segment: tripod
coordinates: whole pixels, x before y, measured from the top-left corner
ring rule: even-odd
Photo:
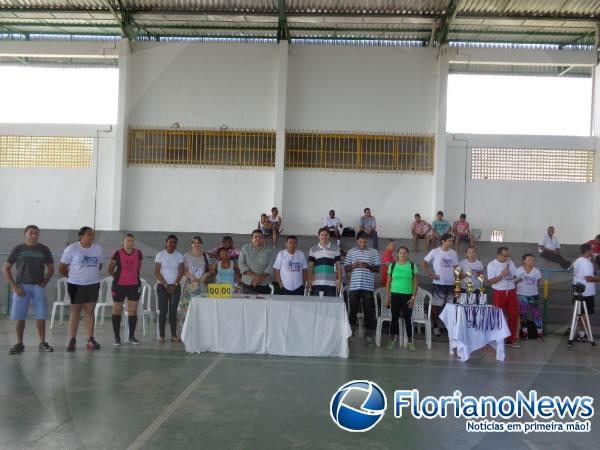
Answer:
[[[569,335],[568,346],[572,346],[575,337],[577,326],[578,321],[584,314],[584,320],[582,320],[583,327],[589,341],[592,346],[596,346],[593,336],[589,319],[586,302],[581,294],[574,295],[573,313],[571,323],[570,333]]]

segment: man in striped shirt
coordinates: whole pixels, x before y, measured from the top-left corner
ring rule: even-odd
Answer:
[[[337,296],[341,289],[342,283],[341,258],[339,249],[336,245],[332,245],[329,240],[330,237],[328,228],[323,227],[318,231],[319,243],[310,248],[308,262],[308,282],[311,295],[317,295],[321,292],[326,296]]]
[[[357,325],[357,315],[361,301],[364,315],[365,327],[365,334],[368,346],[373,344],[373,335],[376,325],[376,312],[374,294],[374,287],[375,275],[378,271],[381,263],[377,249],[367,247],[368,235],[364,231],[360,231],[357,236],[357,246],[350,250],[347,255],[344,264],[346,271],[351,274],[351,279],[349,289],[349,320],[354,332]]]

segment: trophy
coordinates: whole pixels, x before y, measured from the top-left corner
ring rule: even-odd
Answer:
[[[467,286],[466,290],[467,294],[467,302],[468,304],[472,304],[476,303],[476,301],[473,294],[474,290],[473,279],[473,275],[471,271],[466,272],[467,282]]]
[[[455,281],[454,283],[455,287],[454,289],[456,302],[460,304],[464,303],[465,298],[464,300],[462,293],[461,292],[461,280],[460,278],[461,270],[458,266],[454,270],[455,277]]]
[[[480,287],[479,304],[482,305],[486,305],[487,303],[487,296],[485,293],[485,289],[484,282],[485,278],[483,274],[484,273],[482,273],[478,275],[478,279],[480,283]]]

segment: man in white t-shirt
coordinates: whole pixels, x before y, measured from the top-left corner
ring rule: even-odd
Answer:
[[[340,219],[335,215],[335,210],[330,210],[328,215],[324,221],[324,227],[328,229],[330,233],[337,241],[338,247],[341,239],[340,229],[344,229]]]
[[[302,251],[297,250],[297,238],[294,236],[288,236],[286,242],[286,249],[279,252],[276,258],[273,266],[276,280],[280,287],[280,295],[304,295],[304,292],[308,265],[305,256]]]
[[[497,249],[497,258],[488,263],[487,270],[488,281],[492,288],[494,305],[502,309],[507,319],[511,335],[506,341],[509,346],[517,348],[520,346],[518,342],[519,320],[519,312],[515,281],[516,266],[510,258],[510,254],[507,247],[502,246]]]
[[[441,236],[441,245],[429,252],[421,263],[424,273],[433,279],[432,304],[432,314],[433,334],[439,337],[438,317],[446,303],[454,301],[454,283],[455,277],[454,270],[459,264],[457,253],[452,248],[454,239],[451,234],[446,233]],[[430,269],[429,264],[433,265],[433,273]]]
[[[549,226],[546,233],[539,241],[538,246],[538,250],[541,256],[545,259],[559,264],[565,270],[571,266],[571,262],[563,258],[560,252],[560,245],[555,233],[555,229],[553,226]]]
[[[532,317],[537,329],[537,339],[543,341],[543,318],[539,303],[539,288],[542,277],[541,272],[534,266],[535,260],[532,254],[527,253],[522,256],[522,266],[517,269],[515,273],[519,308],[522,339],[528,339],[528,314],[531,310]]]
[[[573,266],[573,290],[577,284],[581,284],[586,287],[581,295],[586,304],[588,315],[594,314],[595,293],[596,291],[595,283],[600,282],[600,277],[595,275],[594,267],[591,261],[593,254],[592,246],[588,243],[580,245],[580,250],[581,256],[574,261]],[[577,340],[586,340],[586,336],[582,324],[585,319],[585,315],[581,314],[580,321],[579,330],[577,334]],[[568,346],[572,346],[571,341]]]

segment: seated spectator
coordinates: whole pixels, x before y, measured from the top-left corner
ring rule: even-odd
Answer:
[[[224,236],[222,240],[222,245],[216,247],[212,249],[207,253],[210,258],[214,260],[219,259],[219,254],[221,249],[225,249],[228,254],[228,259],[236,261],[239,257],[240,253],[238,249],[234,247],[234,242],[232,236]]]
[[[275,278],[279,284],[282,295],[304,295],[304,291],[307,274],[308,263],[302,251],[297,250],[297,238],[294,236],[288,236],[286,240],[286,249],[279,252],[273,266],[275,273]]]
[[[241,282],[242,292],[246,294],[270,294],[271,292],[269,285],[272,281],[273,271],[274,254],[273,249],[265,245],[265,238],[261,230],[256,229],[252,233],[251,242],[243,246],[240,254],[239,263],[239,269],[242,275]]]
[[[436,243],[441,237],[443,235],[447,233],[451,233],[451,226],[449,222],[444,219],[444,214],[442,211],[438,211],[436,215],[436,219],[431,223],[432,229],[428,235],[428,239],[426,241],[426,251],[429,251],[429,247],[434,247]]]
[[[273,231],[273,227],[271,223],[269,221],[268,216],[266,213],[262,213],[260,219],[258,223],[258,229],[262,232],[265,237],[272,237]]]
[[[229,253],[227,249],[221,248],[218,254],[218,261],[211,266],[211,273],[214,277],[217,284],[230,284],[233,291],[238,287],[241,276],[239,267],[237,262],[230,259]]]
[[[389,266],[396,261],[395,241],[390,239],[388,242],[386,249],[383,254],[381,260],[380,272],[382,281],[382,285],[384,288],[387,284],[387,275]]]
[[[324,221],[324,227],[328,229],[332,237],[336,237],[335,238],[339,247],[341,237],[340,230],[344,228],[339,218],[335,216],[335,211],[330,209],[329,214]]]
[[[560,253],[560,245],[555,233],[555,229],[553,226],[549,226],[545,235],[539,240],[538,247],[540,256],[549,261],[557,263],[565,270],[571,266],[571,262],[563,258]]]
[[[364,216],[362,216],[360,220],[359,231],[363,231],[366,233],[367,237],[372,238],[373,246],[374,249],[378,250],[378,237],[376,229],[376,221],[374,216],[372,216],[370,208],[364,208]]]
[[[278,238],[281,233],[282,227],[282,218],[278,214],[278,210],[276,206],[271,209],[271,214],[268,218],[268,220],[271,225],[272,233],[271,235],[273,248],[276,248]]]
[[[416,252],[418,251],[417,246],[417,239],[423,239],[427,241],[427,235],[432,229],[431,225],[425,221],[421,219],[420,213],[416,213],[414,217],[415,219],[411,226],[411,232],[413,239],[413,251]]]
[[[452,229],[452,231],[455,236],[455,251],[458,253],[461,241],[466,242],[469,247],[474,247],[474,240],[470,228],[470,224],[466,220],[466,214],[462,213],[459,218],[459,219],[454,222]]]
[[[191,245],[191,251],[184,254],[184,276],[191,284],[191,290],[193,296],[206,291],[206,285],[210,272],[207,255],[202,249],[202,240],[200,236],[194,236]]]

